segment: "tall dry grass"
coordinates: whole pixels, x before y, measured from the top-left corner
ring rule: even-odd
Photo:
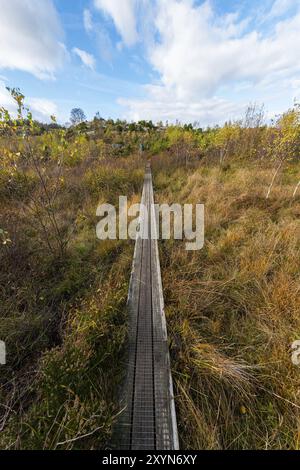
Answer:
[[[293,192],[300,168],[299,164],[292,163],[279,176],[267,201],[266,192],[272,176],[272,169],[254,164],[237,164],[223,168],[213,166],[185,169],[165,167],[159,161],[154,164],[157,200],[161,202],[205,203],[205,247],[199,252],[186,252],[182,241],[167,241],[160,244],[167,316],[181,445],[185,449],[300,449],[300,368],[291,363],[291,343],[300,337],[300,197],[293,198]]]
[[[0,387],[0,449],[81,449],[104,448],[109,438],[113,421],[118,411],[118,388],[124,368],[122,347],[126,337],[126,319],[125,310],[133,251],[133,243],[117,240],[101,242],[96,238],[96,210],[99,203],[115,201],[117,194],[127,194],[129,199],[138,197],[143,181],[143,165],[133,158],[129,161],[125,159],[93,161],[88,160],[71,167],[64,167],[63,179],[56,191],[57,175],[55,162],[42,162],[42,181],[35,178],[33,185],[26,184],[34,169],[29,165],[21,170],[26,178],[19,179],[18,175],[1,172],[0,185],[0,228],[4,228],[9,240],[5,246],[0,238],[0,338],[6,342],[8,364],[1,366]],[[54,189],[55,195],[50,204],[46,196]],[[52,221],[54,217],[58,230],[54,231]],[[18,194],[13,190],[18,185]],[[11,188],[6,182],[13,183]],[[58,248],[63,245],[63,252]]]

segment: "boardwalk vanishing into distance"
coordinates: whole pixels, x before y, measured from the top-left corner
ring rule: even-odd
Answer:
[[[178,441],[176,417],[167,337],[167,333],[157,240],[155,236],[156,228],[151,167],[147,165],[145,175],[142,197],[142,202],[148,210],[148,214],[141,215],[141,233],[145,235],[137,238],[136,242],[128,297],[129,323],[128,346],[128,365],[125,391],[122,404],[123,412],[118,423],[116,432],[117,438],[116,446],[121,449],[144,450],[175,450],[179,448]]]

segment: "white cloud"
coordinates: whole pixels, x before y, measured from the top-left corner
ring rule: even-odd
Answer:
[[[156,21],[156,26],[161,38],[160,42],[156,43],[150,54],[151,62],[160,75],[162,83],[169,89],[173,89],[179,98],[199,96],[211,96],[220,86],[230,82],[248,80],[255,83],[266,79],[275,80],[279,74],[296,74],[300,69],[300,48],[295,47],[300,27],[300,14],[291,19],[277,24],[275,34],[265,38],[258,32],[254,30],[241,36],[239,32],[239,25],[233,17],[229,23],[227,18],[216,18],[208,1],[200,6],[194,6],[190,0],[186,0],[179,2],[175,0],[161,0],[160,7]]]
[[[124,42],[127,46],[132,46],[137,42],[138,38],[136,19],[137,0],[94,0],[95,7],[111,17],[114,22],[115,26],[122,38]]]
[[[93,29],[93,24],[92,15],[90,11],[91,10],[85,9],[83,15],[83,19],[84,25],[86,32],[91,32]]]
[[[95,43],[98,47],[99,53],[102,59],[102,60],[111,65],[112,65],[112,60],[113,56],[114,48],[109,35],[105,29],[101,28],[101,26],[99,26],[94,32],[94,38]]]
[[[269,14],[268,17],[270,18],[274,18],[279,17],[283,15],[289,11],[294,7],[300,4],[298,0],[276,0],[273,4]]]
[[[86,31],[90,36],[94,44],[98,47],[101,58],[106,62],[111,64],[112,60],[112,56],[113,46],[109,35],[105,28],[103,22],[95,21],[94,23],[91,11],[89,9],[85,9],[83,13],[83,18],[84,26]],[[90,68],[94,68],[95,64],[95,58],[94,60],[94,65]]]
[[[63,44],[63,32],[57,12],[51,0],[0,0],[0,69],[16,69],[28,72],[33,74],[39,78],[53,78],[56,70],[61,67],[66,57],[66,50]]]
[[[217,122],[232,112],[242,108],[248,100],[256,101],[256,96],[263,90],[267,93],[276,85],[278,90],[282,89],[285,83],[299,77],[300,67],[300,48],[295,47],[299,40],[300,22],[300,12],[283,21],[278,20],[271,32],[267,34],[254,29],[249,31],[250,18],[240,20],[238,14],[217,15],[213,9],[211,2],[207,1],[200,5],[191,0],[158,0],[155,18],[156,39],[150,44],[148,55],[150,63],[159,76],[158,82],[145,88],[145,98],[140,100],[119,100],[121,104],[127,108],[127,117],[135,116],[153,118],[190,120],[203,119],[206,123]],[[240,85],[249,85],[247,96],[243,95],[241,99],[233,93]]]
[[[30,109],[33,115],[34,119],[44,122],[50,122],[50,116],[54,115],[57,116],[58,112],[58,107],[54,102],[44,98],[28,97],[25,101],[25,105]],[[0,80],[0,106],[2,106],[10,112],[12,116],[16,116],[17,112],[17,107],[15,102],[12,98],[10,94],[6,89],[4,82]]]
[[[0,80],[0,107],[4,107],[6,109],[10,112],[15,112],[16,108],[16,107],[12,98],[8,91],[6,89],[6,85],[3,80],[4,78],[3,76]]]
[[[89,68],[93,70],[94,70],[96,63],[95,59],[93,55],[85,51],[78,48],[73,48],[73,52],[79,57],[84,65]]]
[[[58,112],[58,108],[56,104],[52,101],[44,98],[29,98],[28,97],[27,102],[35,118],[44,121],[46,118],[47,122],[49,120],[51,116],[57,116]]]
[[[211,125],[220,124],[231,119],[235,119],[244,113],[245,104],[236,104],[222,98],[215,97],[200,99],[194,102],[186,100],[174,100],[174,96],[171,91],[169,94],[164,87],[151,85],[146,87],[147,98],[143,100],[126,99],[120,98],[117,103],[126,108],[126,118],[130,120],[137,121],[142,119],[153,120],[154,122],[163,121],[175,122],[177,119],[182,122],[200,122],[201,125]]]

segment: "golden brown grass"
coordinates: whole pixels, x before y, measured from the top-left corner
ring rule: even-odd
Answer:
[[[223,169],[215,166],[173,170],[171,165],[164,170],[161,161],[154,164],[156,169],[155,181],[158,201],[205,203],[205,247],[199,252],[186,252],[181,241],[161,242],[162,269],[179,425],[179,432],[182,448],[205,449],[300,449],[300,370],[291,361],[291,343],[300,337],[300,197],[292,198],[300,164],[290,164],[277,180],[267,201],[266,194],[272,175],[272,169],[255,165],[237,165]]]
[[[59,250],[49,249],[57,246],[49,220],[45,195],[38,183],[29,188],[24,183],[24,179],[17,181],[20,189],[20,197],[0,184],[2,190],[0,226],[4,228],[11,240],[7,245],[0,244],[0,289],[1,295],[0,320],[0,339],[6,341],[8,356],[7,365],[1,366],[0,389],[0,449],[103,449],[110,437],[112,423],[118,411],[118,389],[124,369],[122,349],[126,334],[126,300],[134,245],[129,241],[99,241],[96,237],[96,210],[99,202],[112,202],[120,193],[136,200],[140,193],[143,177],[143,164],[133,159],[127,160],[84,161],[76,166],[64,168],[64,179],[51,206],[60,234],[68,235],[63,257]],[[56,185],[56,166],[50,162],[42,166],[47,193]],[[45,227],[50,243],[44,243]],[[26,176],[32,170],[25,167]],[[32,211],[32,201],[37,202]]]

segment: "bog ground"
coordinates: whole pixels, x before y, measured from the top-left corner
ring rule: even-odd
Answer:
[[[134,245],[132,241],[99,241],[96,237],[96,208],[100,202],[117,203],[119,195],[127,195],[131,204],[140,200],[145,164],[150,159],[152,165],[156,202],[205,203],[205,247],[197,252],[187,252],[181,240],[160,241],[159,245],[180,445],[181,449],[299,449],[299,385],[300,369],[292,361],[291,343],[300,338],[299,264],[300,166],[300,111],[296,105],[271,125],[265,124],[260,110],[251,107],[243,121],[230,123],[221,128],[201,129],[190,126],[157,126],[150,122],[133,123],[106,121],[99,118],[66,129],[55,124],[46,126],[36,122],[22,108],[22,98],[15,92],[23,115],[14,121],[2,108],[0,127],[0,259],[1,305],[0,338],[7,346],[7,365],[1,365],[0,392],[0,448],[5,449],[102,449],[110,443],[112,427],[120,411],[118,397],[125,370],[124,355],[127,339],[127,318],[126,304]]]

